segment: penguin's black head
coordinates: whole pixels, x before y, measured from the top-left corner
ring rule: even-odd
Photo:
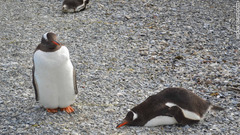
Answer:
[[[49,32],[47,33],[45,33],[42,37],[41,43],[45,45],[45,47],[51,50],[51,49],[55,49],[60,47],[61,45],[56,41],[57,39],[57,35],[53,33]]]
[[[85,9],[87,4],[89,3],[89,0],[64,0],[62,6],[62,11],[65,12],[77,12],[81,11]]]
[[[137,120],[138,116],[138,114],[134,112],[132,110],[128,112],[126,116],[122,122],[123,123],[118,124],[117,127],[118,128],[119,128],[125,125],[131,125]]]

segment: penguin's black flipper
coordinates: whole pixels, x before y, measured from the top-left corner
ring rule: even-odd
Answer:
[[[170,107],[169,110],[170,114],[174,116],[174,117],[178,123],[178,124],[185,125],[189,125],[194,124],[199,122],[199,120],[194,120],[186,118],[183,113],[181,109],[177,106],[172,106],[174,107]]]
[[[40,101],[39,100],[38,94],[39,96],[38,91],[38,86],[36,81],[35,80],[34,71],[35,73],[35,68],[33,65],[32,72],[32,81],[34,88],[35,93],[35,97],[36,101]]]
[[[74,85],[73,83],[75,92],[76,96],[78,93],[77,83],[76,79],[77,81],[76,76],[76,72],[74,67],[73,69],[73,78],[74,80],[73,81]]]

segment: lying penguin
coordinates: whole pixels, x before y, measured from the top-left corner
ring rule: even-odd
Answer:
[[[37,47],[34,53],[33,60],[33,66],[32,70],[33,84],[35,91],[36,100],[47,109],[48,112],[57,112],[59,107],[62,111],[66,111],[68,113],[74,112],[74,109],[70,105],[74,103],[78,92],[77,87],[75,70],[71,62],[68,49],[56,41],[57,36],[53,33],[47,33],[42,36],[41,43]]]
[[[195,94],[188,90],[181,88],[168,88],[163,90],[157,94],[149,97],[143,102],[132,109],[128,112],[122,123],[117,126],[117,128],[119,128],[125,125],[134,126],[154,126],[163,125],[180,124],[184,125],[188,124],[188,125],[196,123],[200,121],[204,116],[207,111],[211,109],[214,110],[223,110],[223,108],[216,106],[212,105],[209,102],[202,99]]]
[[[66,13],[67,12],[72,12],[70,13],[77,12],[81,11],[85,9],[87,4],[89,3],[89,0],[64,0],[62,6],[62,11]]]

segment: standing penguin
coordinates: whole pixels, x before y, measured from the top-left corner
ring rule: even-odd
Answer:
[[[62,6],[62,11],[65,12],[77,12],[81,11],[85,9],[87,4],[89,3],[89,0],[64,0]]]
[[[68,49],[64,46],[57,42],[57,38],[56,34],[52,33],[47,33],[42,36],[41,43],[39,44],[34,52],[33,61],[32,75],[33,79],[33,84],[35,91],[36,100],[45,108],[46,108],[48,112],[57,112],[59,107],[61,111],[65,111],[68,113],[74,112],[74,109],[70,105],[74,103],[78,92],[77,87],[75,70],[71,62]]]
[[[119,128],[123,126],[123,125],[138,126],[154,126],[163,125],[180,124],[184,125],[189,124],[193,124],[199,122],[202,118],[203,120],[204,115],[207,111],[211,109],[214,110],[223,110],[223,108],[212,105],[209,102],[202,99],[195,94],[188,90],[181,88],[168,88],[163,90],[157,94],[149,97],[143,102],[129,111],[121,124],[120,124],[116,127]]]

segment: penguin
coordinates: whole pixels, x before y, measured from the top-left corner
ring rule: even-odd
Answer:
[[[133,108],[128,112],[126,116],[121,123],[117,125],[117,129],[125,125],[134,126],[148,126],[169,125],[176,124],[185,125],[189,125],[197,123],[201,120],[202,120],[204,116],[210,109],[215,110],[224,110],[222,109],[224,108],[213,105],[209,102],[202,99],[195,94],[190,91],[183,88],[167,88],[154,95],[148,97],[145,101]]]
[[[77,12],[81,11],[85,9],[87,4],[89,3],[89,0],[64,0],[62,6],[62,11],[66,13],[66,12],[70,12],[74,13],[72,12]]]
[[[35,50],[33,56],[32,81],[34,88],[36,101],[40,103],[48,112],[56,113],[59,107],[61,111],[65,111],[68,113],[74,112],[74,109],[70,105],[74,103],[78,93],[75,68],[74,68],[70,59],[68,48],[57,42],[57,35],[53,33],[49,32],[43,35],[40,43]]]

